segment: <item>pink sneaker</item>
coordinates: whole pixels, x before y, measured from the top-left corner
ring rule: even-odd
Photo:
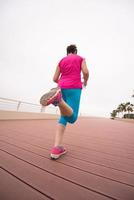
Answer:
[[[47,93],[42,96],[40,100],[40,104],[43,106],[48,106],[50,104],[54,104],[52,105],[57,106],[60,102],[62,97],[60,88],[57,87],[52,89],[51,88],[50,92]]]
[[[52,158],[50,159],[55,159],[56,160],[57,159],[62,155],[66,153],[67,153],[66,149],[63,148],[65,147],[59,146],[52,148],[50,157]]]

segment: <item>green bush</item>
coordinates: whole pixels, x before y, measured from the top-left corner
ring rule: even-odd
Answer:
[[[134,114],[124,114],[123,118],[134,119]]]

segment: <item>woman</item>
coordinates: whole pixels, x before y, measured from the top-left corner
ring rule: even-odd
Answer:
[[[62,59],[61,60],[56,68],[55,75],[54,73],[53,81],[57,83],[58,87],[51,90],[47,93],[41,97],[40,102],[43,106],[48,106],[46,105],[52,104],[59,107],[61,115],[59,120],[58,127],[56,133],[55,141],[54,146],[51,151],[51,157],[52,159],[56,159],[67,152],[65,148],[62,145],[62,141],[65,130],[67,123],[72,123],[76,122],[78,115],[80,100],[82,88],[82,85],[86,86],[88,81],[89,76],[89,72],[86,64],[85,59],[78,55],[77,54],[77,49],[76,45],[71,45],[67,47],[67,56],[66,56]],[[82,84],[81,77],[81,71],[83,75],[84,82]]]

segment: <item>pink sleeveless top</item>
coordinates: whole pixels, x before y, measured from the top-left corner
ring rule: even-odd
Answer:
[[[81,66],[83,59],[82,57],[76,54],[71,54],[65,57],[59,62],[59,66],[61,74],[60,78],[58,82],[59,87],[62,89],[69,89],[82,88],[81,75]]]

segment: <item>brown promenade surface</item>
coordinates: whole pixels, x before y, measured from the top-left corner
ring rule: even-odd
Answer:
[[[53,144],[54,136],[57,123],[57,119],[49,120],[10,120],[0,121],[0,200],[47,200],[51,199],[60,200],[106,200],[110,199],[117,200],[134,200],[134,123],[125,122],[99,118],[82,118],[74,125],[68,125],[64,140],[64,145],[69,150],[67,154],[56,161],[50,160],[49,156],[50,150]]]

